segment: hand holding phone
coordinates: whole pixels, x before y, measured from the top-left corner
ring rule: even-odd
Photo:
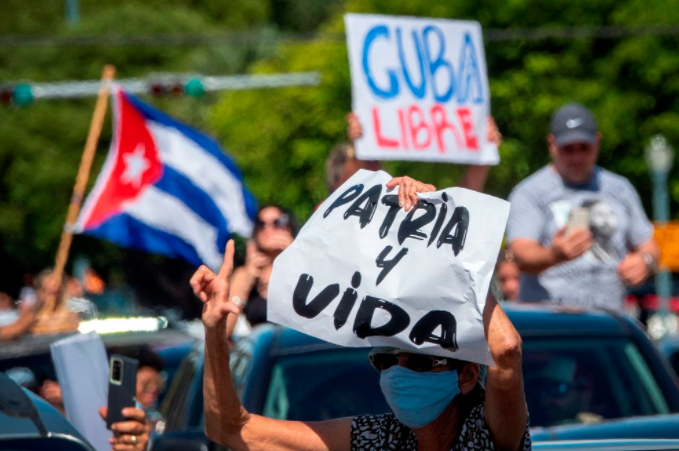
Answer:
[[[114,354],[110,358],[109,387],[108,400],[107,428],[110,429],[114,423],[125,421],[126,419],[122,414],[122,410],[127,407],[135,407],[136,380],[138,364],[138,360],[120,355]]]

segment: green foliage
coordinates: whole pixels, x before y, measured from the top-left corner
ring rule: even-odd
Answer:
[[[25,107],[0,105],[0,256],[8,270],[0,276],[0,290],[16,291],[23,272],[37,272],[53,262],[94,107],[94,98],[79,100],[38,100]],[[211,0],[80,0],[80,22],[73,26],[66,23],[63,0],[42,0],[31,2],[9,0],[3,3],[0,25],[3,34],[49,36],[75,39],[92,36],[130,36],[221,33],[246,29],[254,35],[272,37],[276,32],[271,26],[271,0],[236,0],[227,2]],[[224,75],[244,73],[252,62],[272,54],[274,48],[253,43],[215,43],[200,46],[142,45],[0,46],[0,83],[23,81],[28,83],[100,78],[104,64],[115,64],[118,78],[143,77],[170,72]],[[105,242],[78,236],[74,241],[72,255],[85,254],[112,279],[121,279],[127,252]],[[204,130],[215,95],[206,95],[198,99],[185,96],[149,100],[161,109],[186,122]],[[90,180],[91,187],[103,162],[111,135],[110,123],[107,117]]]
[[[589,106],[595,114],[604,137],[599,164],[632,179],[650,212],[650,185],[643,159],[643,148],[654,133],[664,133],[670,142],[679,143],[677,102],[679,98],[677,37],[632,36],[622,38],[598,38],[486,41],[486,48],[494,116],[506,139],[501,149],[502,163],[491,170],[486,191],[505,198],[517,182],[548,162],[545,140],[552,112],[564,103],[577,101]],[[350,109],[350,86],[346,49],[343,43],[327,42],[344,29],[341,14],[337,14],[324,28],[318,40],[310,44],[282,46],[277,55],[255,65],[254,72],[276,70],[318,70],[323,75],[323,84],[317,89],[278,90],[270,93],[242,92],[225,95],[218,104],[211,124],[242,166],[254,191],[262,198],[290,205],[304,217],[310,213],[315,202],[324,196],[323,188],[315,183],[323,179],[325,158],[334,144],[345,139],[344,116]],[[464,1],[451,2],[446,0],[398,2],[381,0],[349,0],[345,9],[352,12],[390,14],[479,20],[485,29],[672,24],[679,20],[678,2],[560,0]],[[454,185],[463,169],[455,165],[388,161],[384,167],[393,174],[407,174],[444,186]],[[679,176],[670,179],[674,202],[679,201]]]
[[[105,62],[117,65],[119,77],[148,76],[153,73],[174,72],[218,74],[319,71],[323,77],[321,86],[236,92],[215,96],[150,99],[154,105],[193,125],[216,135],[244,172],[247,182],[261,202],[276,202],[290,207],[304,220],[326,195],[324,161],[332,147],[346,139],[345,114],[351,110],[351,92],[346,45],[335,38],[344,32],[343,11],[479,20],[485,29],[507,29],[625,25],[635,26],[679,23],[679,0],[457,0],[323,0],[81,0],[81,23],[73,27],[65,24],[62,0],[40,0],[40,6],[20,0],[4,0],[0,26],[3,34],[61,36],[198,34],[245,30],[270,41],[282,32],[320,32],[314,41],[273,46],[265,43],[224,43],[194,46],[44,46],[0,47],[0,81],[87,79],[98,78]],[[548,162],[545,140],[552,111],[567,101],[579,101],[592,108],[604,136],[600,164],[631,179],[650,208],[650,185],[643,159],[643,149],[652,135],[663,132],[670,142],[679,145],[679,62],[676,36],[645,36],[600,38],[486,41],[485,50],[489,69],[493,114],[506,140],[500,150],[502,162],[490,172],[486,192],[505,197],[517,182]],[[93,106],[93,99],[74,101],[37,101],[24,108],[0,108],[0,257],[17,271],[37,271],[53,259]],[[443,186],[454,185],[464,169],[457,165],[388,161],[384,168],[393,174],[407,174]],[[118,248],[79,236],[74,252],[83,252],[105,267],[119,267],[126,254]],[[95,175],[102,163],[111,128],[106,125],[94,169]],[[679,177],[674,170],[669,181],[674,207],[679,200]]]

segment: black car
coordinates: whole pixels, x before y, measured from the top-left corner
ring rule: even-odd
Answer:
[[[43,400],[29,391],[20,387],[4,373],[0,373],[0,449],[12,450],[35,451],[49,450],[58,451],[94,451],[94,449],[66,419],[60,412]]]
[[[13,341],[6,341],[0,342],[0,371],[6,372],[16,379],[22,379],[25,386],[37,391],[37,389],[44,380],[57,380],[50,352],[50,344],[74,334],[57,334],[55,335],[27,335]],[[107,353],[135,354],[140,348],[149,348],[158,354],[164,361],[166,377],[170,381],[181,361],[192,349],[195,339],[183,331],[172,329],[163,329],[153,332],[129,332],[101,334]]]
[[[523,338],[523,372],[532,427],[546,427],[611,419],[679,412],[679,389],[669,366],[635,320],[612,312],[596,311],[578,313],[559,311],[556,307],[507,306],[507,314]],[[388,409],[379,386],[379,374],[369,366],[367,348],[342,348],[288,329],[269,325],[257,328],[251,336],[239,343],[231,358],[232,371],[236,388],[245,408],[251,412],[276,418],[314,421],[358,414],[382,413]],[[165,436],[158,439],[158,450],[172,449],[172,438],[180,437],[205,440],[203,433],[202,364],[202,348],[197,348],[183,364],[161,410],[166,415]]]
[[[588,424],[574,424],[562,426],[556,426],[545,428],[533,428],[531,432],[532,440],[536,442],[547,441],[621,439],[679,439],[679,414],[671,414],[669,415],[655,415],[643,417],[635,417]]]

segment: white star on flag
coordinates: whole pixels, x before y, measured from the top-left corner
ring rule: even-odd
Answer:
[[[144,157],[144,148],[143,144],[138,144],[134,151],[123,155],[126,166],[125,171],[121,177],[121,181],[127,184],[131,184],[136,187],[140,187],[143,173],[151,166],[150,162]]]

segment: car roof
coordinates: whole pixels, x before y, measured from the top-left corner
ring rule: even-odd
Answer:
[[[35,406],[48,431],[68,434],[84,440],[81,435],[62,413],[48,403],[37,395],[26,389],[23,389]],[[38,435],[39,433],[33,422],[29,419],[10,416],[0,411],[0,436],[10,434],[33,434]]]
[[[150,332],[126,332],[107,334],[101,334],[101,336],[106,348],[122,346],[126,346],[145,345],[150,346],[193,341],[193,338],[181,330],[173,329],[162,329],[162,330]],[[0,360],[21,357],[44,354],[49,354],[51,344],[61,339],[77,334],[77,333],[48,335],[26,335],[12,341],[2,342],[2,346],[0,346]]]
[[[679,414],[669,414],[667,415],[656,415],[604,421],[599,423],[577,424],[557,426],[546,428],[534,428],[530,430],[533,441],[562,440],[620,439],[638,439],[649,438],[679,439]]]
[[[557,307],[540,304],[503,304],[508,316],[523,338],[551,336],[595,336],[618,337],[626,336],[630,334],[626,321],[617,313],[601,310],[565,311]],[[306,352],[325,349],[341,348],[340,346],[332,344],[288,328],[282,328],[271,325],[257,327],[254,331],[257,335],[270,335],[269,339],[274,342],[270,353],[277,355]]]
[[[621,315],[611,311],[598,309],[591,309],[575,310],[547,304],[529,304],[504,303],[503,306],[508,316],[522,337],[539,336],[552,336],[567,335],[578,336],[582,335],[595,336],[626,336],[630,334],[628,327],[628,321]]]
[[[624,439],[626,440],[593,440],[571,441],[545,442],[533,443],[533,450],[546,451],[572,451],[578,449],[602,451],[638,451],[671,450],[679,450],[679,440],[648,440],[644,439],[636,440]]]

